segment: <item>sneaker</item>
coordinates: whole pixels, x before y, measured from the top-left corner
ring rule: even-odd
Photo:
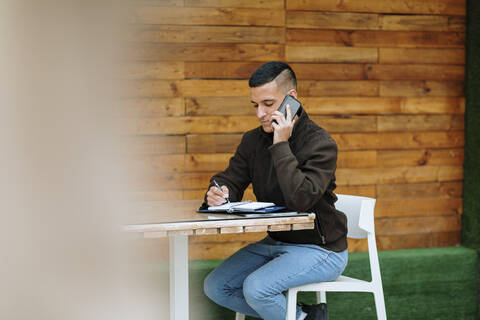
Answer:
[[[322,303],[313,305],[300,304],[300,306],[303,312],[307,313],[307,318],[306,316],[305,320],[327,320],[328,318],[328,313],[327,304],[325,303]]]

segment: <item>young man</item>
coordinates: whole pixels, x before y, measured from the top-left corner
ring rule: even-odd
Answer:
[[[218,304],[243,314],[268,320],[284,320],[286,315],[286,300],[282,292],[289,288],[309,283],[334,280],[343,272],[348,260],[346,235],[347,231],[345,215],[333,206],[337,199],[333,192],[336,187],[335,178],[337,146],[329,134],[310,119],[304,110],[292,120],[289,105],[286,118],[277,110],[287,93],[297,98],[297,86],[295,74],[288,64],[280,62],[269,62],[258,68],[250,77],[251,99],[261,126],[245,133],[235,154],[230,160],[228,168],[212,177],[210,186],[205,198],[205,207],[223,204],[227,196],[231,201],[241,201],[245,189],[251,182],[258,201],[273,202],[298,212],[315,212],[315,230],[269,232],[266,238],[239,250],[208,275],[204,283],[204,289],[207,296]],[[297,319],[320,319],[318,306],[297,307]],[[221,185],[222,191],[215,187],[213,179]]]

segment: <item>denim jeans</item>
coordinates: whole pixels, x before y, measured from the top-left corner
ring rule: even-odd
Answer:
[[[222,306],[247,315],[267,320],[284,320],[286,315],[286,299],[283,292],[292,287],[314,282],[333,281],[342,273],[346,266],[348,258],[347,250],[338,253],[324,249],[316,245],[310,244],[293,244],[276,241],[268,236],[265,239],[242,248],[226,260],[208,275],[204,282],[204,292],[213,301]],[[297,319],[302,311],[297,306]]]

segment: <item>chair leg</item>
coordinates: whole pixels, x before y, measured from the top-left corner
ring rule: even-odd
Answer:
[[[245,315],[237,312],[235,318],[235,320],[245,320]]]
[[[376,309],[377,315],[377,319],[380,320],[385,320],[387,319],[385,305],[383,291],[379,290],[381,291],[374,292],[374,298]]]
[[[316,293],[317,299],[317,303],[326,303],[326,292],[324,291],[317,291]]]
[[[287,305],[286,320],[296,320],[296,309],[297,291],[295,290],[289,289],[286,295]]]

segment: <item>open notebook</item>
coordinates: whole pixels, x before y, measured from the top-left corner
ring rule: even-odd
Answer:
[[[275,204],[270,202],[260,202],[244,201],[242,202],[232,202],[223,204],[219,206],[211,206],[206,209],[200,209],[199,212],[215,212],[238,213],[264,213],[280,211],[286,208],[282,206],[275,206]]]

